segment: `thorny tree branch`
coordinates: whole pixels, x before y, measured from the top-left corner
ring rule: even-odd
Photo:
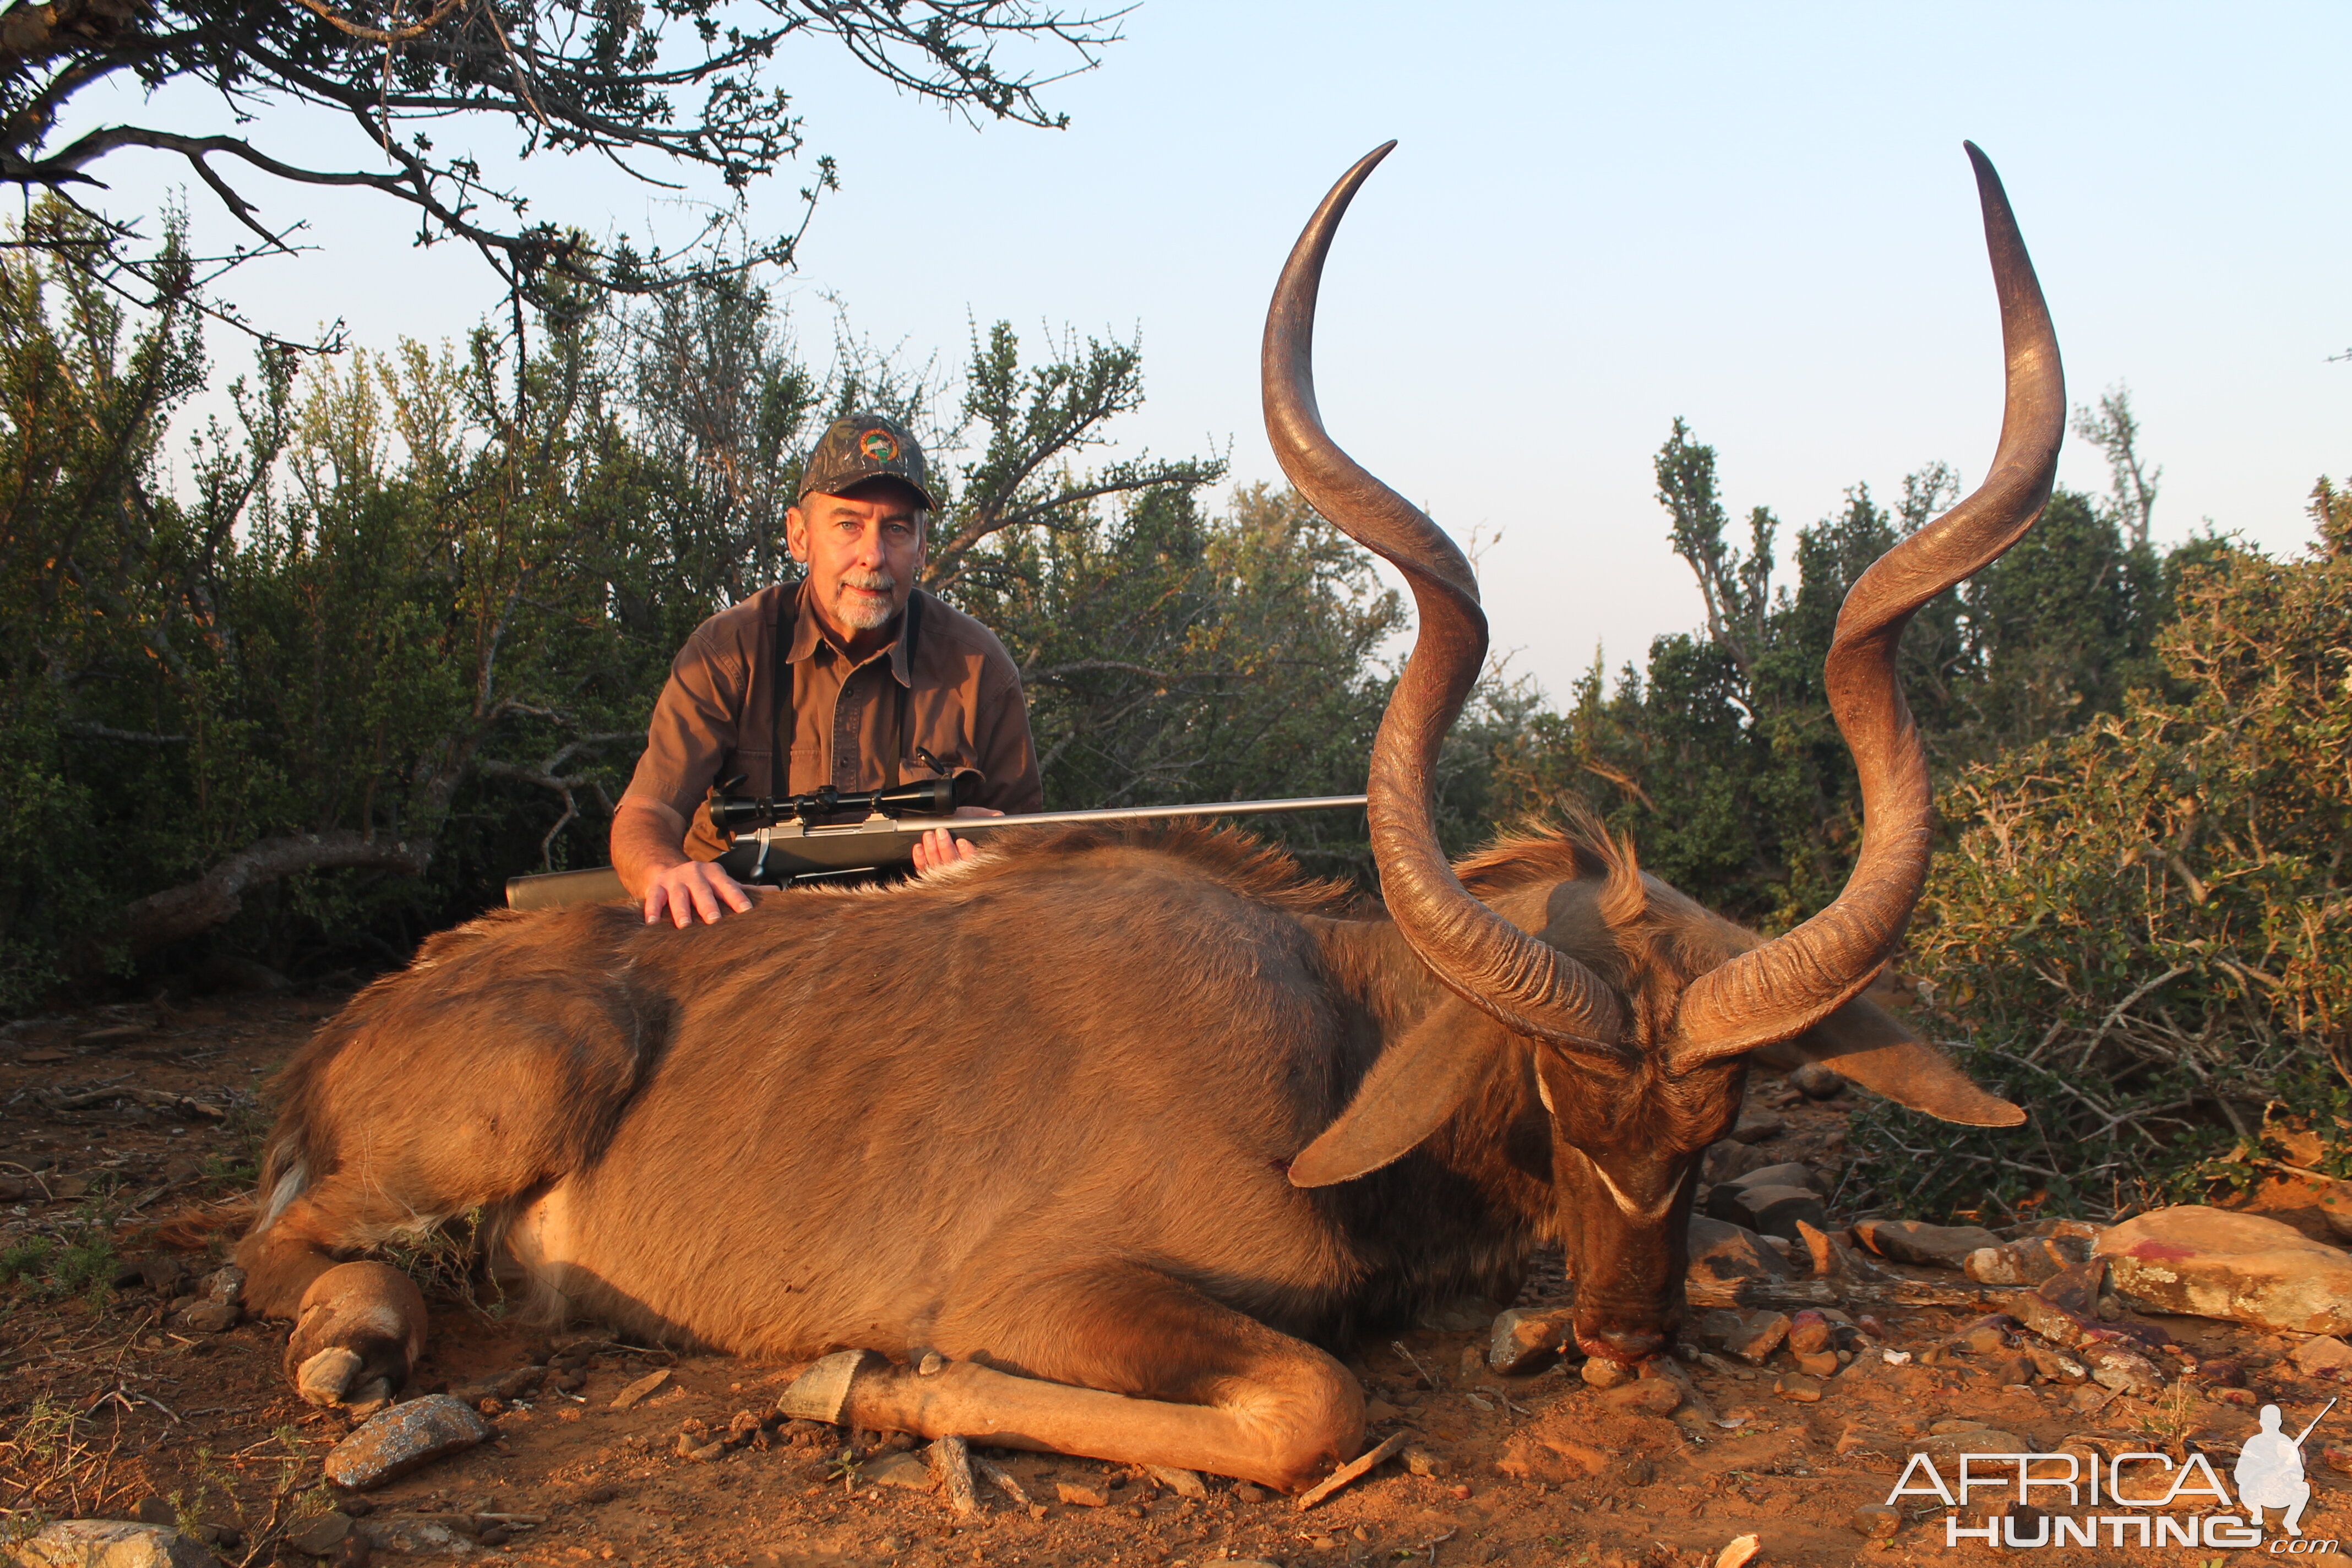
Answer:
[[[665,289],[709,271],[684,264],[692,247],[640,248],[624,236],[599,246],[576,226],[528,218],[529,195],[490,184],[466,139],[503,121],[522,132],[521,153],[594,152],[648,184],[677,186],[638,167],[632,153],[716,175],[731,198],[802,152],[805,132],[786,91],[767,80],[781,48],[799,35],[828,39],[896,87],[961,113],[1054,128],[1065,122],[1037,101],[1039,89],[1097,63],[1102,47],[1118,39],[1122,12],[1067,14],[1034,0],[749,0],[721,9],[709,0],[356,0],[340,6],[326,0],[55,0],[14,7],[0,26],[0,179],[30,190],[105,189],[93,169],[115,153],[137,148],[178,155],[266,252],[286,250],[288,233],[268,226],[244,177],[369,190],[416,209],[419,244],[455,239],[475,246],[514,292],[539,291],[551,276],[628,293]],[[148,91],[187,79],[215,89],[242,125],[260,122],[259,110],[297,104],[350,115],[377,168],[292,144],[274,151],[245,136],[158,125],[105,125],[55,144],[67,107],[89,87],[128,72]],[[836,183],[832,159],[817,159],[799,229],[754,247],[740,264],[789,262],[818,195]],[[1053,51],[1044,69],[999,61],[1005,46]],[[112,243],[77,250],[85,262],[116,258]]]
[[[410,41],[429,33],[456,13],[467,0],[442,0],[428,16],[411,25],[383,30],[352,21],[317,0],[299,0],[300,4],[341,31],[373,43],[394,45]]]

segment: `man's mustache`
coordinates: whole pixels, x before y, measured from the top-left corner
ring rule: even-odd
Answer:
[[[844,573],[839,581],[843,585],[875,592],[893,592],[897,586],[895,575],[887,571],[866,573],[851,571]]]

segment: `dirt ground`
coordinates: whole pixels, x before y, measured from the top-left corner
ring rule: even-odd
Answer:
[[[767,1417],[786,1370],[605,1341],[593,1331],[539,1333],[441,1299],[420,1386],[489,1402],[497,1439],[356,1499],[330,1492],[320,1462],[352,1425],[295,1399],[278,1369],[284,1326],[251,1321],[212,1334],[165,1324],[194,1287],[153,1267],[160,1218],[230,1212],[248,1184],[270,1074],[341,994],[240,997],[17,1021],[0,1033],[0,1529],[41,1517],[177,1517],[208,1532],[228,1563],[312,1563],[289,1539],[332,1505],[373,1521],[430,1515],[472,1554],[546,1565],[1168,1564],[1559,1563],[1608,1568],[1713,1563],[1735,1537],[1755,1534],[1767,1564],[1975,1562],[1988,1547],[1945,1544],[1945,1508],[1915,1496],[1893,1540],[1866,1540],[1853,1516],[1886,1498],[1911,1443],[1948,1422],[1978,1422],[2052,1450],[2207,1454],[2224,1479],[2261,1401],[2276,1401],[2296,1430],[2342,1387],[2296,1372],[2285,1340],[2201,1320],[2152,1320],[2183,1347],[2173,1366],[2227,1360],[2147,1400],[2041,1380],[2007,1384],[2018,1363],[1938,1347],[2000,1301],[1969,1302],[1958,1274],[1899,1270],[1946,1288],[1955,1305],[1855,1314],[1872,1342],[1810,1403],[1776,1394],[1788,1352],[1758,1368],[1708,1357],[1682,1367],[1696,1398],[1671,1418],[1587,1384],[1571,1365],[1507,1380],[1486,1372],[1482,1355],[1496,1303],[1458,1303],[1428,1327],[1357,1346],[1351,1359],[1374,1403],[1374,1437],[1410,1428],[1421,1475],[1393,1460],[1314,1510],[1213,1477],[1191,1498],[1146,1473],[1091,1461],[991,1452],[1030,1500],[986,1487],[980,1515],[960,1520],[928,1488],[881,1484],[909,1440]],[[1762,1148],[1776,1158],[1832,1164],[1843,1142],[1843,1101],[1819,1106],[1766,1078],[1750,1093],[1789,1124]],[[2341,1407],[2308,1446],[2315,1490],[2305,1536],[2352,1538],[2352,1485],[2318,1461]],[[2219,1563],[2230,1552],[2105,1544],[2036,1552],[2053,1563]],[[621,1388],[666,1368],[667,1384],[630,1409],[610,1408]],[[186,1260],[191,1277],[217,1266],[231,1237],[220,1231]],[[1559,1300],[1557,1270],[1538,1273],[1521,1305]],[[363,1561],[355,1539],[329,1560]]]

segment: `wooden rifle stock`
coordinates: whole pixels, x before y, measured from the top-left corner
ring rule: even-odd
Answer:
[[[812,826],[793,820],[740,833],[717,863],[746,886],[778,887],[802,881],[849,877],[910,865],[917,842],[930,828],[946,827],[959,837],[982,836],[1006,829],[1040,825],[1138,822],[1220,816],[1248,816],[1363,807],[1367,796],[1354,795],[1040,813],[1002,816],[876,816],[853,824]],[[506,883],[509,908],[525,910],[626,899],[628,895],[613,867],[516,877]]]

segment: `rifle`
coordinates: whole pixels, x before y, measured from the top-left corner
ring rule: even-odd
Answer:
[[[1039,813],[988,817],[955,817],[960,778],[944,777],[881,790],[845,793],[829,786],[806,795],[781,799],[735,797],[714,786],[705,805],[709,822],[731,846],[716,862],[740,883],[758,887],[784,887],[803,882],[858,877],[911,865],[916,843],[933,827],[947,827],[962,837],[1039,825],[1137,822],[1212,816],[1248,816],[1362,807],[1365,795]],[[612,867],[520,877],[507,882],[508,907],[520,910],[629,897]]]

